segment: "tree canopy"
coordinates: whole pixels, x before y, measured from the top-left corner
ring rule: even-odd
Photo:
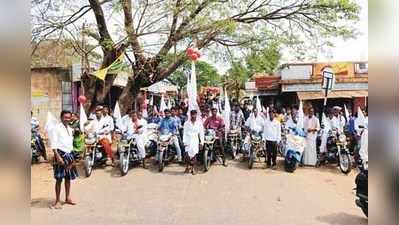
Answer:
[[[32,43],[38,43],[48,38],[74,37],[77,41],[79,36],[84,33],[101,49],[103,56],[101,62],[103,68],[113,62],[119,54],[126,51],[132,70],[133,75],[119,97],[122,107],[131,105],[140,88],[148,86],[169,76],[186,61],[185,51],[190,45],[222,58],[227,56],[224,49],[246,51],[257,46],[266,46],[277,39],[288,46],[301,46],[307,40],[327,40],[331,37],[339,37],[348,38],[354,35],[354,22],[357,21],[360,8],[354,0],[215,0],[193,0],[189,1],[181,0],[86,0],[73,1],[63,0],[32,0]],[[93,77],[86,74],[82,78],[85,91],[89,105],[104,101],[105,97],[110,90],[115,76],[109,75],[104,83],[96,81]],[[167,64],[164,63],[168,54],[174,54],[176,59]],[[82,31],[79,26],[87,21],[87,28]],[[252,69],[258,69],[255,62]]]

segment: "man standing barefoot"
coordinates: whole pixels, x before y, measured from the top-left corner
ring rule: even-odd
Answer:
[[[77,204],[70,199],[71,180],[75,179],[78,175],[75,165],[74,161],[74,157],[72,153],[73,149],[73,129],[69,125],[71,118],[71,112],[67,111],[61,111],[61,122],[55,127],[53,135],[53,139],[51,144],[54,154],[54,162],[53,166],[54,172],[54,177],[56,180],[55,189],[56,195],[56,199],[55,203],[50,207],[58,210],[62,208],[60,200],[61,186],[63,178],[65,181],[65,204],[73,205]]]

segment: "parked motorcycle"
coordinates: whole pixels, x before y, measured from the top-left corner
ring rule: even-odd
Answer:
[[[253,168],[253,165],[256,160],[261,157],[265,157],[264,148],[264,143],[262,137],[262,133],[259,131],[251,131],[250,134],[250,149],[248,163],[248,168],[251,169]]]
[[[138,164],[143,163],[143,167],[145,167],[144,161],[145,160],[141,159],[139,150],[138,150],[136,141],[132,138],[125,132],[126,133],[123,133],[118,145],[117,149],[119,157],[119,165],[120,171],[122,176],[125,176],[128,172],[131,164]]]
[[[207,129],[205,132],[204,137],[204,143],[202,155],[203,155],[203,160],[204,168],[205,172],[209,170],[213,161],[215,157],[214,145],[216,140],[216,133],[215,131],[211,129]]]
[[[281,131],[281,140],[278,144],[277,147],[278,153],[279,153],[281,157],[285,157],[286,152],[287,140],[287,136],[289,133],[289,129],[288,129],[283,125],[282,124]]]
[[[94,166],[104,165],[106,163],[107,159],[107,155],[103,147],[98,141],[98,135],[95,133],[89,133],[85,135],[85,145],[84,160],[84,164],[85,174],[88,178],[91,174]]]
[[[43,157],[44,160],[47,160],[47,156],[44,144],[41,138],[38,130],[38,126],[34,126],[31,130],[31,161],[32,163],[36,163],[39,162],[39,158],[42,157]]]
[[[286,139],[285,154],[284,152],[285,157],[284,162],[284,167],[287,172],[294,172],[297,168],[299,163],[300,163],[305,147],[306,144],[304,136],[299,134],[287,134]]]
[[[356,196],[358,197],[355,201],[356,205],[361,208],[364,214],[368,217],[368,163],[366,162],[362,162],[362,160],[359,160],[358,167],[360,171],[361,172],[357,175],[355,180],[356,186],[355,191],[356,189]]]
[[[241,128],[239,127],[233,126],[230,130],[227,136],[228,143],[229,149],[232,155],[232,159],[236,159],[237,155],[240,151],[241,141]]]
[[[352,167],[351,157],[349,150],[347,146],[347,137],[343,134],[338,134],[337,129],[329,130],[327,141],[327,152],[324,154],[318,154],[318,159],[316,165],[317,168],[322,164],[338,163],[338,165],[342,173],[347,174],[351,171]]]
[[[159,137],[158,128],[160,126],[154,123],[151,123],[147,125],[147,130],[146,135],[148,139],[147,143],[145,144],[146,154],[147,156],[151,157],[156,155]]]
[[[158,158],[157,158],[159,169],[158,167],[159,172],[163,172],[165,165],[166,165],[172,162],[177,154],[175,147],[173,145],[173,139],[174,135],[172,134],[161,134],[159,137],[158,150],[157,148]]]

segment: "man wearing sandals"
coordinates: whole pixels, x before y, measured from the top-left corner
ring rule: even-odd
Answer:
[[[56,196],[56,201],[51,207],[56,209],[60,209],[62,208],[60,200],[61,186],[63,178],[65,181],[65,204],[73,205],[77,204],[72,201],[70,197],[71,181],[78,177],[78,173],[75,166],[74,157],[72,153],[73,149],[73,129],[69,125],[72,116],[71,112],[67,111],[61,111],[61,122],[55,127],[53,135],[53,139],[51,143],[51,147],[54,153],[54,162],[53,166],[54,172],[54,177],[56,180],[55,188]]]

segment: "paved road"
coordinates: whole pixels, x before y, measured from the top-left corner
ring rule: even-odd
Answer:
[[[354,170],[348,177],[340,173],[337,168],[300,168],[293,174],[287,173],[282,170],[273,171],[264,169],[264,164],[256,164],[254,169],[248,170],[245,163],[229,161],[227,169],[220,165],[213,166],[209,172],[196,175],[184,174],[184,168],[177,165],[169,165],[161,175],[153,165],[147,170],[140,168],[133,168],[126,177],[121,177],[118,170],[110,167],[95,170],[90,178],[81,177],[73,183],[73,199],[79,204],[75,206],[66,206],[61,210],[52,210],[47,207],[54,200],[52,170],[50,166],[44,163],[32,166],[31,201],[31,216],[32,224],[48,225],[133,225],[137,224],[156,225],[262,225],[268,224],[303,225],[323,224],[328,225],[360,225],[369,223],[361,211],[354,203],[355,197],[352,190],[356,173]]]

